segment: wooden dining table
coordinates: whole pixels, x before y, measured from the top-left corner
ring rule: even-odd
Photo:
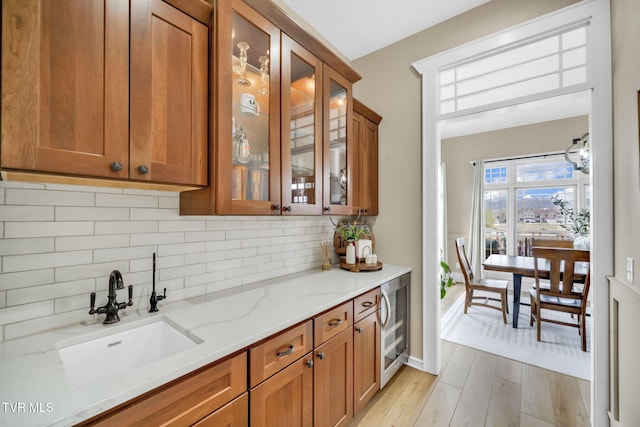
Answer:
[[[483,262],[484,270],[507,272],[513,274],[513,293],[512,324],[513,328],[517,328],[519,315],[522,281],[522,277],[535,277],[535,265],[533,257],[492,254]],[[581,283],[585,281],[588,269],[587,266],[576,264],[574,275],[574,282]],[[538,269],[540,278],[544,279],[548,279],[549,275],[549,261],[545,259],[539,259]]]

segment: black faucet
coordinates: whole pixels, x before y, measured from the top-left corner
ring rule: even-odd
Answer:
[[[90,315],[97,314],[106,314],[103,324],[111,324],[120,321],[117,311],[133,305],[132,297],[133,293],[133,285],[128,285],[128,294],[129,300],[126,304],[125,302],[118,303],[116,299],[116,289],[124,289],[124,282],[121,274],[118,270],[114,270],[110,273],[109,282],[109,286],[108,301],[106,305],[101,307],[95,308],[96,292],[91,292],[91,308],[89,312]]]
[[[160,311],[157,306],[157,302],[167,298],[166,295],[166,288],[164,288],[164,295],[157,295],[155,288],[156,264],[156,254],[154,251],[153,256],[153,267],[152,272],[153,270],[152,285],[152,291],[150,299],[150,306],[149,313]]]

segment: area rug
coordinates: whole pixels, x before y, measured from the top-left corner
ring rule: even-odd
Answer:
[[[582,352],[578,329],[546,322],[542,322],[541,341],[536,341],[536,324],[529,326],[530,307],[521,304],[518,329],[512,328],[511,313],[507,316],[508,324],[504,325],[501,312],[480,307],[470,307],[467,314],[463,314],[464,296],[463,294],[443,316],[441,322],[441,338],[462,345],[470,347],[518,361],[587,380],[591,378],[590,369],[590,327],[591,319],[587,316],[587,352]],[[543,317],[570,320],[569,314],[559,312],[543,311]],[[510,311],[513,305],[509,302]]]

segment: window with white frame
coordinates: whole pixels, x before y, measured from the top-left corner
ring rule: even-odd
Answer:
[[[577,171],[559,154],[507,160],[485,162],[484,199],[485,247],[487,256],[493,253],[516,255],[529,255],[531,238],[572,238],[567,228],[567,219],[560,214],[558,207],[553,202],[553,198],[559,198],[568,202],[568,207],[578,210],[589,206],[590,192],[587,176]]]
[[[439,71],[440,109],[439,114],[444,115],[504,101],[557,90],[587,82],[586,27],[583,25],[510,49]]]

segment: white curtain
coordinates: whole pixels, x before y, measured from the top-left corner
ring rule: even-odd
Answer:
[[[485,258],[484,238],[483,221],[484,223],[483,200],[484,164],[484,160],[476,160],[474,163],[474,176],[469,236],[469,240],[467,245],[468,255],[475,278],[481,279],[483,272],[482,265]]]

